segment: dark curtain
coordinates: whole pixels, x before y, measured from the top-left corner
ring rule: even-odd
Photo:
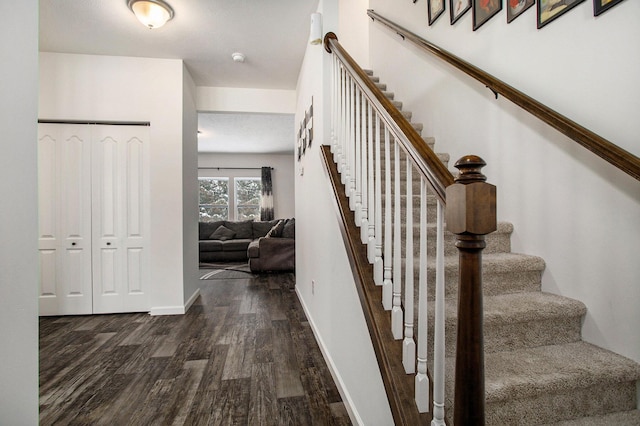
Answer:
[[[262,175],[262,190],[260,208],[260,219],[263,221],[269,221],[274,219],[273,197],[272,178],[271,174],[273,168],[269,167],[261,167]]]

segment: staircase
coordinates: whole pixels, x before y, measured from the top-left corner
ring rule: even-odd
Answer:
[[[483,252],[484,334],[485,358],[486,425],[538,425],[551,424],[574,425],[640,425],[640,413],[637,409],[637,383],[640,378],[640,366],[631,360],[581,340],[581,326],[587,308],[579,301],[541,291],[541,277],[546,263],[539,257],[511,252],[510,236],[513,230],[512,224],[503,222],[498,224],[498,230],[486,237],[487,246]],[[449,234],[445,243],[446,351],[446,392],[447,422],[452,425],[457,311],[458,263],[457,250],[453,244],[454,236]],[[414,178],[414,234],[419,235],[419,179]],[[376,84],[410,122],[411,116],[378,79],[367,72]],[[428,216],[435,216],[436,197],[429,195]],[[414,258],[414,276],[417,281],[419,258]],[[446,165],[449,159],[448,154],[437,154]],[[420,134],[423,125],[416,123],[411,124]],[[423,138],[432,148],[435,141],[431,138]],[[429,225],[428,234],[436,231]],[[416,313],[414,323],[419,327]],[[434,322],[430,317],[429,324],[431,328]],[[415,253],[419,253],[417,239]],[[429,275],[433,274],[433,268],[429,267]]]

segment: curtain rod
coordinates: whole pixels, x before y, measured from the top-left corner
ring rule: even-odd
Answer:
[[[216,170],[260,170],[263,168],[259,167],[198,167],[199,170],[203,169]],[[270,170],[276,170],[272,167],[270,167]]]
[[[38,124],[71,124],[92,125],[96,125],[137,126],[150,126],[150,122],[145,121],[141,122],[135,121],[115,121],[93,120],[65,120],[43,119],[38,119]]]

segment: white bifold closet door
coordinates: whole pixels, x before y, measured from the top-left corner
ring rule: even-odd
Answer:
[[[40,124],[38,138],[39,224],[39,245],[40,273],[39,305],[41,315],[92,314],[91,212],[91,130],[89,126],[73,126],[53,124]]]
[[[40,315],[59,315],[148,311],[149,192],[148,181],[148,126],[52,124],[39,124],[40,242],[40,266],[41,270]]]

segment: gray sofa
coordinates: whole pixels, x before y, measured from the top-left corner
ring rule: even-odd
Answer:
[[[231,221],[199,222],[199,259],[201,263],[206,263],[232,261],[248,261],[253,272],[293,270],[295,264],[295,219],[282,219],[270,221]],[[270,241],[262,244],[261,239],[278,240],[278,242]],[[250,244],[254,244],[251,251],[253,258],[249,254]]]
[[[258,238],[250,243],[248,249],[249,267],[252,272],[267,272],[290,271],[295,270],[295,219],[286,219],[281,221],[268,232],[266,236]]]

